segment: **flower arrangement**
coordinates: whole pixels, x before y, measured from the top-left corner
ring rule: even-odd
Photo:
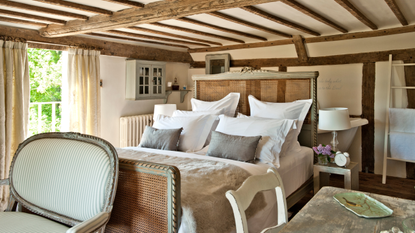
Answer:
[[[323,164],[327,164],[327,161],[329,161],[332,159],[334,159],[335,153],[332,149],[330,145],[325,145],[320,144],[319,146],[313,147],[314,152],[318,155],[319,161],[319,163]]]

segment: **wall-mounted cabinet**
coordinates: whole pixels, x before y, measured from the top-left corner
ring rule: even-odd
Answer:
[[[131,100],[158,99],[162,99],[166,98],[165,91],[166,67],[165,63],[161,62],[146,61],[138,60],[126,60],[126,99]]]

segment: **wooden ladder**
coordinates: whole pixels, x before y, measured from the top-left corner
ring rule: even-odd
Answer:
[[[409,66],[415,66],[415,63],[397,64],[392,64],[392,54],[390,54],[389,57],[389,71],[388,69],[389,75],[387,95],[386,106],[387,106],[385,122],[385,127],[384,148],[384,157],[383,164],[382,183],[386,185],[387,165],[388,160],[392,160],[399,161],[415,163],[415,161],[396,158],[388,157],[389,132],[390,128],[389,121],[389,111],[391,99],[391,90],[394,89],[415,89],[415,86],[391,86],[392,78],[392,67]]]

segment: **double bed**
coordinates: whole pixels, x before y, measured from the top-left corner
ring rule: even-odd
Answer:
[[[282,178],[287,198],[287,204],[289,208],[312,189],[312,181],[314,154],[311,148],[316,142],[317,97],[316,80],[319,72],[278,72],[261,70],[243,73],[235,72],[213,75],[201,75],[193,76],[194,84],[194,98],[203,101],[217,101],[232,93],[239,93],[240,97],[237,106],[237,113],[243,117],[250,116],[250,109],[248,96],[252,94],[258,101],[283,103],[306,99],[312,99],[311,107],[298,138],[301,145],[298,149],[282,151],[277,164],[272,164],[261,161],[250,163],[216,157],[206,156],[209,147],[200,150],[189,152],[172,151],[138,147],[121,148],[117,150],[120,159],[127,161],[145,161],[151,163],[158,163],[176,167],[180,173],[180,209],[178,219],[175,226],[171,228],[168,232],[234,232],[234,221],[231,207],[225,196],[225,192],[230,189],[237,189],[248,176],[265,173],[270,166],[276,167]],[[254,203],[247,211],[250,232],[258,232],[262,229],[276,224],[276,207],[275,194],[270,190],[255,198]],[[116,232],[114,226],[110,223],[107,231]]]

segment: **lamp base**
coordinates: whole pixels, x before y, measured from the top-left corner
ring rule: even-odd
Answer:
[[[332,146],[332,150],[335,152],[337,152],[337,146],[339,143],[337,139],[337,132],[335,131],[332,132],[333,138],[331,142]]]

